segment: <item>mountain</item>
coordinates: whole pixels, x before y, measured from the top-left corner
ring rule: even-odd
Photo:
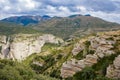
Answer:
[[[76,17],[79,16],[92,16],[89,14],[82,15],[80,14],[77,14],[68,16],[70,18]]]
[[[30,24],[35,24],[42,21],[47,20],[51,18],[50,16],[45,15],[43,16],[15,16],[6,18],[1,21],[10,22],[11,22],[24,25],[24,26]]]
[[[116,30],[120,28],[120,25],[116,23],[108,22],[96,17],[94,17],[89,14],[84,15],[76,14],[75,15],[71,15],[67,17],[62,17],[54,16],[56,17],[51,17],[47,15],[41,16],[16,16],[7,18],[2,20],[2,21],[7,22],[11,22],[15,24],[19,24],[19,25],[21,24],[29,28],[31,28],[40,32],[45,33],[52,34],[54,35],[62,38],[65,39],[76,37],[82,37],[86,35],[93,34],[100,31],[100,32],[103,31]]]
[[[83,16],[80,14],[74,14],[76,15],[71,15],[67,17],[72,18],[79,16]]]
[[[116,23],[109,22],[102,20],[102,19],[91,16],[89,14],[84,16],[80,15],[72,15],[68,17],[54,17],[50,19],[39,23],[40,24],[31,25],[32,28],[36,30],[39,30],[40,32],[53,34],[57,36],[61,37],[65,39],[67,39],[71,37],[76,37],[76,36],[80,37],[91,33],[91,34],[95,32],[103,31],[116,30],[120,28],[120,25]],[[30,25],[29,26],[30,28]]]

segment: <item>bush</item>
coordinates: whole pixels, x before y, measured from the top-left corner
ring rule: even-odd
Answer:
[[[74,55],[75,59],[79,60],[83,58],[83,51],[79,52],[75,57]]]
[[[94,80],[96,76],[94,69],[93,69],[89,67],[86,68],[82,70],[83,71],[78,72],[73,76],[73,80]]]
[[[96,52],[93,50],[89,50],[89,54],[94,54]]]
[[[114,79],[110,79],[106,77],[102,76],[97,76],[95,80],[112,80]]]
[[[24,79],[20,76],[19,71],[18,71],[14,68],[10,66],[6,65],[3,69],[0,69],[0,80],[22,80]]]

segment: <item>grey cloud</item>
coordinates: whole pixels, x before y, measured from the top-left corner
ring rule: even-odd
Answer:
[[[119,16],[120,17],[119,12],[120,14],[120,1],[118,0],[0,0],[0,18],[4,18],[6,14],[6,17],[8,17],[8,15],[25,15],[23,14],[28,15],[43,15],[47,14],[53,16],[67,16],[73,14],[85,14],[89,13],[95,16],[100,17],[104,19],[108,19],[108,18],[103,18],[106,16],[109,15],[110,19],[109,17],[109,20],[113,21],[117,21],[120,20],[120,18],[119,19],[117,17]],[[99,13],[103,15],[98,15]],[[113,16],[116,15],[118,16]],[[102,16],[104,15],[104,17]]]
[[[85,0],[84,3],[85,6],[89,8],[87,9],[91,8],[95,11],[101,11],[108,12],[115,11],[117,7],[112,1],[108,0]]]

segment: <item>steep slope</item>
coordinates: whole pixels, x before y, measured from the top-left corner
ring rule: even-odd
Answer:
[[[84,36],[84,35],[100,31],[116,30],[119,28],[120,28],[120,25],[116,23],[114,23],[108,22],[98,18],[90,16],[85,16],[77,15],[79,16],[67,17],[54,17],[51,19],[43,22],[36,25],[32,25],[32,28],[40,31],[44,33],[50,33],[63,38],[66,39],[70,37],[78,36],[81,37],[79,36]]]
[[[116,68],[116,66],[113,70],[114,66],[112,67],[111,68],[111,64],[114,63],[113,65],[117,66],[118,68],[119,65],[119,61],[118,57],[116,62],[116,60],[114,61],[115,58],[119,55],[120,55],[120,49],[119,45],[120,35],[120,30],[118,31],[114,31],[98,33],[96,35],[90,36],[88,38],[88,36],[81,39],[75,39],[65,43],[61,45],[63,46],[51,44],[45,44],[42,49],[40,54],[31,56],[26,60],[24,61],[25,65],[26,63],[32,67],[32,69],[39,73],[51,76],[51,77],[55,77],[59,79],[65,78],[65,80],[111,80],[115,78],[118,79],[119,72],[116,72]],[[117,73],[115,75],[112,74],[111,71],[111,69],[113,73]],[[107,66],[109,66],[110,64],[110,67]],[[117,67],[117,71],[118,69]],[[112,76],[116,76],[114,77]],[[112,79],[109,79],[110,78]]]
[[[17,35],[5,36],[4,35],[0,36],[0,58],[3,59],[11,59],[15,60],[15,59],[19,61],[23,60],[24,59],[30,55],[34,53],[38,53],[41,52],[41,49],[45,43],[51,43],[58,44],[63,42],[63,40],[52,35],[48,34],[15,34]]]
[[[75,74],[74,78],[75,77],[79,75],[77,74],[81,74],[76,72],[79,72],[83,70],[87,67],[91,67],[96,71],[96,75],[100,75],[105,76],[107,71],[107,76],[109,76],[109,78],[113,78],[115,77],[110,76],[110,74],[112,75],[111,71],[110,73],[109,71],[113,70],[111,69],[113,68],[109,69],[110,68],[109,66],[108,71],[106,69],[108,66],[109,65],[112,63],[116,56],[120,55],[119,41],[120,39],[120,31],[115,31],[111,32],[107,32],[99,34],[95,35],[97,36],[89,37],[86,39],[81,40],[76,44],[75,45],[72,51],[73,57],[72,59],[67,61],[63,63],[61,70],[61,76],[64,78],[73,76]],[[120,77],[116,76],[115,78],[117,79]],[[116,75],[119,75],[119,73],[116,73]],[[117,65],[119,66],[119,64],[116,64]],[[115,60],[114,63],[115,64]],[[113,71],[115,71],[114,69]],[[77,80],[79,80],[78,78]],[[118,58],[117,59],[118,61]]]
[[[42,21],[47,20],[51,18],[50,16],[45,15],[43,16],[15,16],[3,19],[2,21],[15,23],[25,25],[23,26],[30,24],[35,24]]]

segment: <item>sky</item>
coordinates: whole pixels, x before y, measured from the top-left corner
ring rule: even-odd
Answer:
[[[1,19],[12,16],[30,15],[41,15],[58,16],[64,17],[75,14],[84,14],[82,15],[88,14],[92,15],[92,16],[101,18],[108,21],[120,23],[120,0],[0,0],[0,19]]]

